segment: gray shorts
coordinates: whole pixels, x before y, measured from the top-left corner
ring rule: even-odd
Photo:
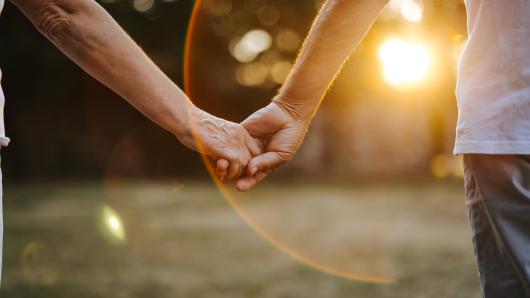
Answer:
[[[488,298],[525,298],[530,297],[530,156],[524,155],[497,155],[467,154],[464,157],[465,184],[469,217],[483,297]]]
[[[0,284],[1,284],[2,268],[2,259],[3,255],[2,251],[3,245],[3,204],[2,200],[3,194],[2,177],[2,173],[0,168]],[[1,161],[0,163],[0,167],[1,167]]]
[[[3,245],[3,204],[2,199],[3,195],[2,178],[2,173],[0,168],[0,283],[1,283],[2,269],[2,259],[3,255],[2,251]],[[0,163],[0,167],[1,167],[1,161]]]

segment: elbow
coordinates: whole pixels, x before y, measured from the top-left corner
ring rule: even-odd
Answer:
[[[33,21],[38,30],[51,41],[57,44],[61,44],[71,35],[72,27],[72,16],[66,9],[62,7],[55,1],[44,1],[47,2],[41,6],[35,13]]]

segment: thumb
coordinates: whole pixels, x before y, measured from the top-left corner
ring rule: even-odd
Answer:
[[[242,178],[237,181],[236,185],[236,189],[241,192],[245,192],[249,190],[255,186],[263,180],[269,175],[271,174],[272,170],[268,170],[267,172],[258,172],[253,176],[247,176]]]
[[[259,172],[267,172],[278,167],[287,161],[283,158],[282,158],[280,154],[276,152],[267,152],[254,158],[250,161],[247,167],[247,171],[250,176],[252,176]]]

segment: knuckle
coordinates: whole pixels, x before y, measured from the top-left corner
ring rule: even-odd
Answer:
[[[233,152],[228,152],[226,156],[227,159],[229,160],[230,164],[237,162],[238,162],[238,155]]]
[[[240,141],[245,140],[245,132],[244,128],[238,125],[235,125],[231,127],[230,133],[231,137]]]
[[[279,152],[277,155],[280,161],[280,162],[284,163],[289,161],[292,160],[293,156],[292,154],[285,152]]]

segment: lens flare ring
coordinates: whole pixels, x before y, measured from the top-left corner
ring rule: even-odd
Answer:
[[[229,204],[247,225],[260,236],[282,252],[296,260],[310,267],[331,275],[360,282],[384,284],[394,283],[395,279],[391,277],[382,275],[367,275],[339,270],[306,257],[275,238],[256,222],[247,214],[221,181],[216,176],[214,167],[208,157],[204,154],[206,151],[200,139],[194,134],[196,144],[208,171],[217,187]],[[190,79],[191,77],[192,67],[190,58],[192,54],[192,46],[195,35],[194,34],[197,23],[198,16],[203,0],[196,0],[190,20],[186,41],[184,59],[184,84],[186,93],[190,95],[191,87]]]

